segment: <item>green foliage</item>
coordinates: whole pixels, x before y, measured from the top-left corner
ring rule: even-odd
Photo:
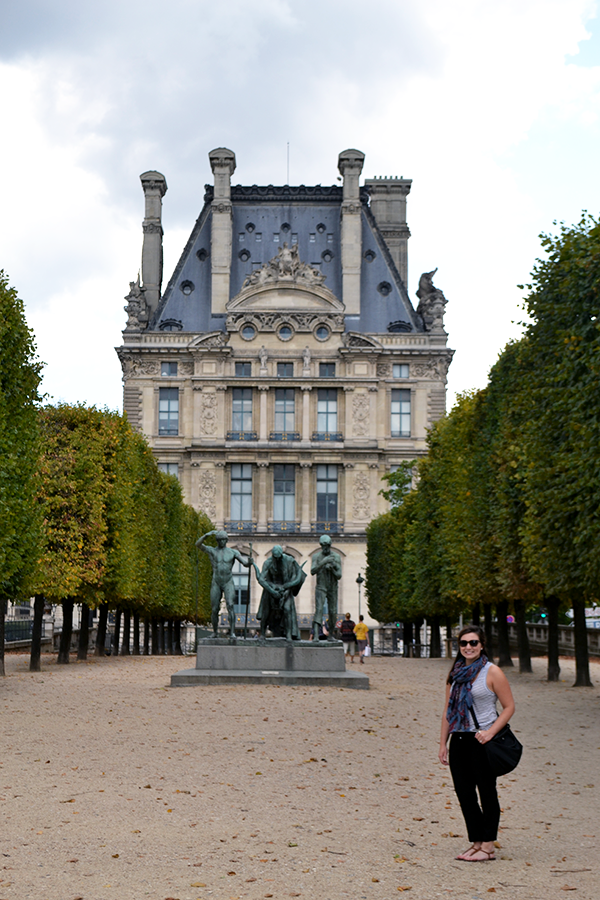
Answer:
[[[600,595],[600,517],[598,513],[600,479],[600,223],[586,214],[575,227],[562,226],[557,236],[541,236],[548,257],[536,263],[525,305],[530,318],[523,340],[508,345],[491,372],[486,389],[461,396],[452,412],[429,431],[427,456],[418,462],[416,490],[405,494],[409,465],[385,479],[390,487],[381,493],[396,507],[369,526],[367,584],[372,616],[387,621],[418,616],[455,615],[478,602],[514,601],[520,606],[558,597],[581,617],[582,604]],[[587,683],[580,670],[577,683]]]
[[[213,527],[208,519],[184,504],[178,480],[159,471],[150,447],[142,436],[133,432],[126,419],[117,413],[78,406],[62,405],[43,409],[40,416],[43,439],[38,497],[43,523],[36,570],[30,582],[31,593],[42,593],[56,602],[76,598],[94,607],[102,603],[142,615],[169,618],[192,618],[196,611],[195,539]],[[210,586],[204,561],[199,576],[199,617],[206,617]]]
[[[22,593],[24,579],[31,566],[40,526],[35,503],[37,458],[39,451],[39,439],[37,406],[40,399],[38,394],[42,365],[37,359],[32,331],[27,326],[22,302],[14,289],[9,287],[6,275],[0,270],[0,531],[2,538],[0,545],[0,593],[5,597],[14,597]]]

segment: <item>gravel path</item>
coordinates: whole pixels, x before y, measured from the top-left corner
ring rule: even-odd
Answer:
[[[567,891],[580,900],[596,900],[600,893],[597,845],[600,731],[600,664],[592,663],[593,689],[573,689],[573,662],[562,661],[564,682],[550,685],[543,681],[545,661],[537,660],[533,676],[509,672],[518,708],[512,723],[527,748],[520,768],[500,781],[502,820],[497,861],[483,864],[460,863],[453,857],[469,844],[449,776],[436,759],[446,661],[370,658],[364,667],[372,680],[370,692],[322,688],[259,686],[169,688],[170,674],[187,666],[181,658],[100,659],[59,668],[46,656],[41,674],[29,674],[27,656],[9,655],[6,678],[0,681],[2,712],[0,786],[2,817],[0,900],[225,900],[299,897],[305,900],[387,900],[407,891],[416,900],[487,897],[492,893],[517,900],[562,898]]]

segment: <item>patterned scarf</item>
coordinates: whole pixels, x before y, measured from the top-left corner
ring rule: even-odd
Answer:
[[[449,734],[458,731],[470,731],[471,723],[469,719],[469,713],[473,705],[471,688],[474,681],[479,673],[488,662],[487,657],[482,653],[479,658],[470,664],[465,666],[464,658],[460,657],[456,661],[451,672],[452,686],[446,716],[449,726]]]

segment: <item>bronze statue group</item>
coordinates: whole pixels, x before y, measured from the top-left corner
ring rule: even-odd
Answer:
[[[196,545],[208,554],[212,564],[211,601],[211,620],[214,633],[218,634],[220,604],[223,596],[226,603],[229,621],[229,637],[236,638],[234,609],[235,589],[233,577],[233,565],[237,561],[247,568],[253,566],[257,580],[263,590],[257,614],[260,625],[260,639],[266,639],[268,630],[273,637],[283,637],[289,641],[300,640],[295,599],[306,578],[306,572],[291,555],[285,553],[280,545],[275,545],[260,571],[251,556],[245,557],[237,550],[227,546],[228,536],[225,531],[211,531],[200,538]],[[313,618],[313,628],[316,635],[324,622],[326,608],[329,639],[333,640],[338,612],[338,583],[342,575],[340,555],[332,550],[330,535],[321,535],[319,552],[314,556],[310,573],[316,576],[315,607]],[[205,540],[212,535],[216,540],[217,548],[206,544]]]

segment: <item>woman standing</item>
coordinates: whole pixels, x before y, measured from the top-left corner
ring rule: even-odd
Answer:
[[[495,859],[494,848],[500,816],[500,809],[496,787],[496,777],[490,769],[484,745],[507,724],[514,712],[515,706],[508,680],[500,668],[489,662],[485,654],[485,634],[479,626],[466,626],[458,634],[459,651],[447,679],[446,706],[442,721],[439,760],[444,765],[450,765],[454,786],[466,824],[471,847],[455,858],[469,862],[483,862]],[[503,708],[499,716],[495,707],[498,699]],[[470,709],[474,710],[479,729],[474,724]],[[450,735],[449,752],[447,744]]]

